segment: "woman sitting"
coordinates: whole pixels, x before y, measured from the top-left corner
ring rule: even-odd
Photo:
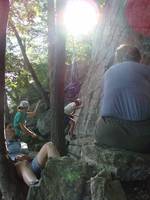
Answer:
[[[59,153],[56,148],[52,142],[49,142],[43,145],[39,152],[37,154],[35,158],[33,159],[27,155],[21,153],[21,146],[20,141],[16,139],[15,131],[11,124],[10,123],[6,123],[5,126],[5,130],[6,146],[8,153],[9,157],[13,160],[16,167],[16,169],[20,177],[22,177],[24,181],[28,186],[37,184],[39,181],[39,177],[40,179],[41,172],[45,165],[49,157],[58,157],[59,155]]]

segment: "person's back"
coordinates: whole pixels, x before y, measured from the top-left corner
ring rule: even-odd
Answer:
[[[140,121],[150,119],[150,68],[147,66],[131,61],[126,61],[128,62],[124,62],[117,64],[113,65],[105,74],[104,78],[104,82],[103,95],[101,105],[101,116],[104,116],[117,118],[127,120]]]
[[[67,115],[71,115],[72,113],[72,111],[73,113],[76,107],[76,103],[74,102],[72,102],[68,104],[64,107],[64,113]]]
[[[150,67],[140,64],[141,55],[138,49],[129,45],[122,45],[116,49],[115,58],[118,63],[113,65],[110,69],[105,72],[103,86],[102,91],[102,95],[100,112],[100,116],[97,121],[97,125],[95,134],[96,144],[102,146],[110,147],[129,150],[144,153],[150,153],[150,91]]]

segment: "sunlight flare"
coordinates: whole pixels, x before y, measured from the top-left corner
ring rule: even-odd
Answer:
[[[64,13],[64,24],[66,28],[67,32],[68,32],[74,36],[83,35],[89,34],[95,27],[98,21],[99,15],[98,7],[97,6],[95,2],[91,0],[69,0],[67,4]]]

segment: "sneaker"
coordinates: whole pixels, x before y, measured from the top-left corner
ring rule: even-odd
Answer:
[[[36,180],[32,182],[31,182],[29,186],[35,186],[36,187],[40,185],[40,181],[38,179]]]

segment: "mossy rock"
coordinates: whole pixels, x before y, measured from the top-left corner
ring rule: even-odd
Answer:
[[[40,185],[38,188],[34,187],[30,190],[30,195],[28,196],[28,200],[34,200],[32,199],[41,200],[76,200],[83,199],[83,195],[86,183],[86,182],[91,176],[90,172],[89,167],[86,163],[82,162],[76,161],[68,157],[63,157],[61,158],[53,159],[49,159],[47,165],[43,171],[42,176],[42,180]]]

